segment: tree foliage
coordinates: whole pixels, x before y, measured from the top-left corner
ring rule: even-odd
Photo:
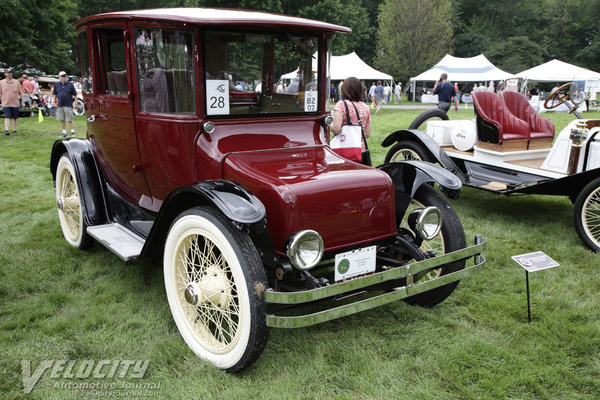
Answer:
[[[449,0],[423,0],[419,1],[407,0],[385,0],[380,9],[377,48],[377,53],[375,57],[375,66],[391,74],[398,79],[405,80],[429,68],[442,58],[446,54],[452,50],[452,32],[450,8]]]
[[[482,53],[501,68],[514,73],[555,58],[595,70],[600,70],[600,0],[445,0],[164,0],[0,0],[0,64],[25,69],[30,68],[51,73],[63,69],[71,73],[78,73],[77,50],[72,23],[79,18],[99,13],[133,9],[171,7],[223,7],[267,11],[304,17],[352,27],[352,34],[338,34],[333,43],[333,53],[337,55],[354,51],[367,62],[402,80],[415,75],[430,67],[448,52],[460,57],[471,57]]]
[[[69,0],[0,0],[0,61],[7,66],[18,67],[22,70],[31,69],[49,71],[56,74],[60,69],[71,70],[76,69],[76,55],[74,33],[71,23],[77,18],[76,5]]]

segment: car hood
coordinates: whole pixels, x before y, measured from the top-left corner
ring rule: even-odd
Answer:
[[[295,148],[229,153],[222,163],[223,178],[239,183],[249,190],[263,202],[267,211],[267,225],[277,251],[283,255],[285,240],[293,233],[306,229],[316,230],[323,238],[326,252],[386,238],[396,235],[393,184],[391,178],[382,171],[341,158],[326,146],[309,146]]]

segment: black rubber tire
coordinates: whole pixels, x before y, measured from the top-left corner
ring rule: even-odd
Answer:
[[[386,155],[385,160],[385,164],[393,161],[410,160],[410,159],[424,161],[433,162],[432,158],[428,151],[423,147],[425,146],[420,146],[417,142],[408,140],[404,140],[399,142],[392,146]],[[397,154],[404,151],[409,151],[414,153],[419,158],[406,158],[404,157],[398,158]]]
[[[464,231],[459,218],[452,206],[445,197],[430,185],[422,185],[415,194],[412,204],[419,203],[423,206],[434,206],[439,208],[442,214],[442,227],[440,233],[442,235],[443,249],[443,254],[462,249],[466,247],[466,243]],[[424,307],[433,307],[448,297],[455,289],[460,281],[457,281],[452,283],[405,299],[407,303]],[[447,264],[443,266],[440,276],[464,269],[466,261],[462,260]]]
[[[420,129],[421,127],[427,120],[432,119],[449,120],[447,113],[442,110],[438,109],[431,109],[425,111],[415,118],[411,124],[409,125],[408,129]]]
[[[239,371],[254,362],[264,350],[268,339],[269,330],[266,324],[266,308],[265,293],[268,288],[266,273],[257,250],[249,236],[235,227],[231,221],[214,208],[208,207],[195,207],[180,214],[172,224],[165,245],[164,268],[166,289],[170,307],[175,321],[182,336],[190,348],[200,357],[229,372]],[[178,283],[172,280],[177,274],[176,266],[180,249],[177,245],[181,239],[195,236],[204,241],[211,235],[218,240],[213,242],[215,250],[210,254],[216,254],[215,259],[221,257],[229,269],[227,273],[234,285],[231,290],[235,291],[238,304],[240,336],[236,345],[227,353],[214,352],[205,347],[206,342],[198,341],[193,328],[186,319],[184,309],[176,299]],[[208,266],[192,260],[189,267],[185,267],[187,272],[190,268],[204,269],[204,275],[208,268],[213,268],[212,263]],[[208,232],[208,236],[202,236],[199,232]],[[246,335],[242,325],[248,326]],[[190,280],[197,281],[198,277]],[[194,324],[198,321],[197,317]]]
[[[595,252],[600,252],[600,226],[589,228],[590,217],[595,223],[600,224],[600,178],[596,178],[584,187],[577,197],[574,207],[574,222],[577,233],[588,248]],[[589,214],[590,208],[594,208],[594,215]],[[586,209],[588,213],[586,216]]]

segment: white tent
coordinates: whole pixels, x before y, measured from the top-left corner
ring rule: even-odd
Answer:
[[[332,56],[331,59],[330,66],[331,80],[343,80],[348,77],[353,76],[359,79],[368,80],[385,80],[392,81],[394,77],[374,69],[367,64],[354,52],[340,56]],[[293,79],[297,77],[297,70],[283,75],[282,74],[281,79]],[[316,64],[316,58],[314,58],[312,63]],[[316,65],[313,65],[313,69],[316,69]]]
[[[554,59],[543,64],[521,72],[517,76],[526,81],[551,82],[565,82],[577,80],[582,81],[600,80],[600,73],[599,73],[558,60]]]
[[[448,73],[448,81],[471,82],[480,82],[509,79],[515,76],[496,67],[482,54],[474,57],[466,58],[455,57],[447,54],[438,63],[428,70],[415,77],[410,78],[410,82],[423,81],[437,81],[442,73]]]

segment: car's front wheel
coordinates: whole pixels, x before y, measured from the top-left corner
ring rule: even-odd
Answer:
[[[466,244],[464,230],[456,212],[446,198],[431,185],[424,184],[417,191],[399,227],[408,228],[407,217],[414,210],[431,206],[437,207],[441,211],[442,217],[442,226],[439,233],[431,240],[422,242],[420,250],[424,252],[433,251],[439,256],[447,253],[465,248]],[[404,300],[410,304],[426,307],[432,307],[439,303],[449,296],[458,285],[458,281],[410,297]],[[463,269],[465,265],[465,260],[450,263],[428,273],[415,283],[421,283]]]
[[[584,187],[584,188],[577,197],[574,207],[574,220],[576,230],[583,242],[594,252],[600,252],[600,178],[597,178]]]
[[[267,339],[265,291],[267,287],[266,274],[260,258],[249,236],[238,229],[218,211],[208,207],[196,207],[180,214],[171,226],[165,245],[164,258],[164,276],[167,295],[173,318],[184,340],[196,355],[212,363],[219,368],[234,372],[245,367],[254,361],[264,349]]]

